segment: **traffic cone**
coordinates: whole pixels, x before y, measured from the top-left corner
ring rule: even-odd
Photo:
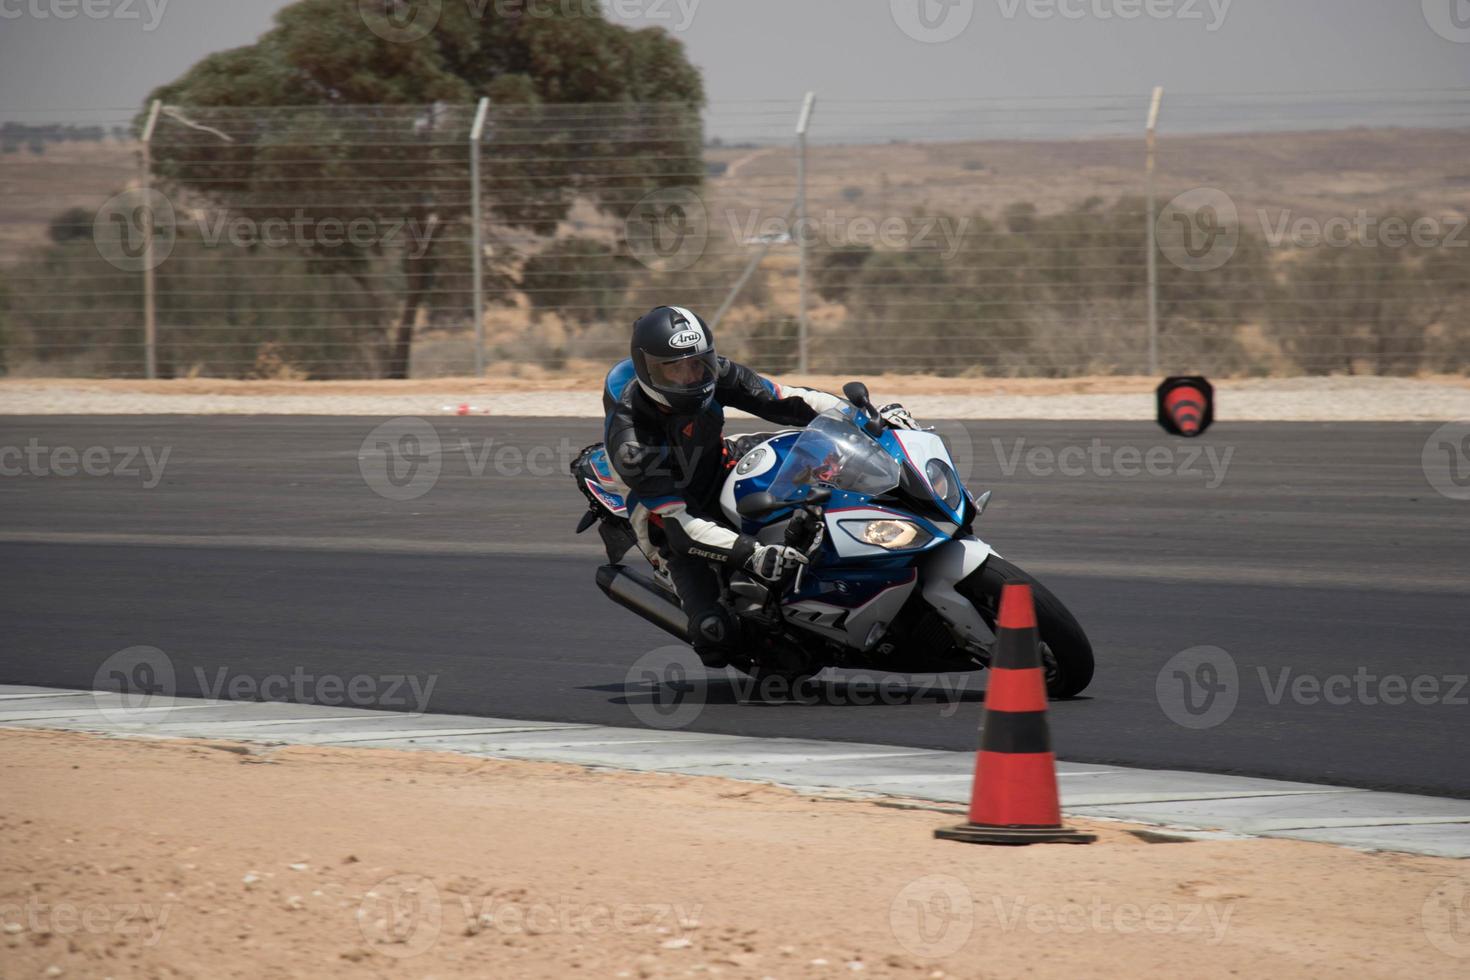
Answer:
[[[1214,389],[1210,382],[1202,376],[1168,378],[1162,383],[1157,391],[1158,423],[1171,434],[1192,438],[1201,435],[1214,423]]]
[[[1031,589],[1025,584],[1004,586],[997,624],[998,641],[987,692],[982,737],[967,824],[935,831],[936,838],[973,843],[1015,845],[1038,843],[1091,843],[1097,836],[1070,829],[1062,825],[1055,766],[1046,718],[1047,702]]]

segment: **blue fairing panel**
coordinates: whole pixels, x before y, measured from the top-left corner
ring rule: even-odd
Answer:
[[[613,401],[619,399],[627,386],[636,379],[636,372],[632,359],[628,358],[615,365],[606,377],[606,389]]]

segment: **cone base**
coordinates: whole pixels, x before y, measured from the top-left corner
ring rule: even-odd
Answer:
[[[964,824],[959,826],[938,829],[933,833],[937,839],[958,841],[967,843],[1015,846],[1048,843],[1089,844],[1097,840],[1097,835],[1078,831],[1065,827],[1011,827]]]

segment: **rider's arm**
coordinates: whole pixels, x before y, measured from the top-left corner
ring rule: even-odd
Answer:
[[[660,518],[670,547],[680,553],[727,564],[735,568],[744,567],[757,548],[757,542],[751,537],[691,514],[674,473],[667,447],[646,445],[640,441],[635,428],[624,428],[609,433],[607,448],[609,458],[622,481],[628,485],[639,504],[631,516],[635,523],[653,516]]]
[[[805,426],[824,411],[846,405],[842,399],[822,391],[790,385],[779,385],[762,377],[750,368],[721,357],[716,400],[722,405],[741,410],[776,424]]]

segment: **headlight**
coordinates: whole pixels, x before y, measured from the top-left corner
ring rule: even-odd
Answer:
[[[926,464],[925,471],[926,475],[937,496],[941,498],[951,510],[959,511],[963,498],[963,489],[959,480],[951,466],[943,460],[936,458],[931,460]]]
[[[840,526],[855,539],[865,544],[893,551],[906,550],[922,547],[930,542],[933,536],[918,525],[910,521],[884,519],[880,520],[855,520],[839,522]]]

